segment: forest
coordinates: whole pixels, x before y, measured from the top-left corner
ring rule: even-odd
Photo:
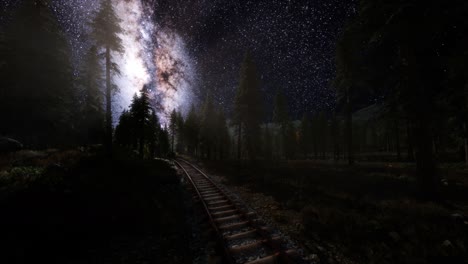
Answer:
[[[163,108],[154,98],[154,85],[145,84],[121,112],[115,105],[120,89],[114,79],[123,74],[114,56],[124,52],[121,21],[111,0],[102,0],[87,25],[89,34],[83,37],[92,42],[79,64],[50,0],[18,1],[14,12],[0,8],[0,209],[2,213],[0,229],[7,233],[0,244],[9,253],[0,257],[10,263],[28,263],[37,257],[60,263],[89,263],[90,258],[102,263],[164,263],[225,263],[221,262],[192,262],[193,255],[205,255],[192,248],[197,213],[187,201],[191,197],[179,182],[173,159],[183,158],[195,163],[236,192],[272,221],[274,226],[295,239],[306,248],[306,260],[317,263],[466,263],[468,256],[468,78],[468,3],[464,1],[358,1],[356,15],[348,20],[338,35],[334,55],[335,74],[326,89],[334,95],[333,110],[302,111],[299,115],[290,108],[298,98],[292,98],[280,87],[274,91],[264,88],[264,76],[256,53],[250,49],[245,50],[236,82],[235,96],[226,109],[209,90],[200,100],[191,102],[189,107]],[[143,250],[157,244],[154,256]],[[83,224],[75,233],[66,227]],[[209,243],[202,238],[194,243]],[[140,226],[136,232],[130,226]]]

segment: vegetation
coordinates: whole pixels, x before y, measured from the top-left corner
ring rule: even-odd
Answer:
[[[106,76],[105,74],[106,86],[105,92],[106,112],[106,129],[105,144],[108,155],[111,155],[112,149],[113,128],[112,125],[112,92],[115,86],[112,81],[112,74],[120,74],[120,72],[117,64],[113,62],[111,57],[113,52],[122,53],[123,49],[119,35],[123,31],[120,25],[121,20],[117,17],[111,0],[103,0],[99,9],[94,19],[91,24],[93,30],[91,34],[96,42],[97,46],[105,50],[105,68]]]
[[[167,157],[169,153],[169,139],[167,129],[162,129],[161,125],[158,118],[155,110],[151,107],[148,95],[149,91],[146,86],[142,89],[140,97],[135,94],[129,110],[124,110],[120,117],[119,123],[116,128],[115,135],[115,142],[121,146],[138,152],[140,158],[154,158],[156,154],[161,157]]]
[[[410,176],[415,172],[415,165],[401,163],[359,162],[352,166],[347,166],[347,159],[340,162],[334,162],[323,160],[285,160],[276,163],[268,162],[245,164],[239,174],[236,160],[230,161],[203,161],[204,167],[210,175],[217,175],[221,181],[266,219],[273,219],[273,226],[290,235],[304,245],[308,253],[321,262],[350,263],[435,263],[464,263],[468,254],[466,246],[467,241],[465,209],[468,204],[466,172],[461,172],[456,168],[445,168],[443,173],[448,183],[440,190],[445,199],[443,203],[419,199],[417,180]]]
[[[141,160],[138,156],[115,146],[113,160],[109,160],[104,153],[89,151],[83,152],[75,150],[39,152],[32,158],[25,153],[16,155],[15,160],[22,163],[15,166],[0,166],[0,208],[2,215],[0,222],[2,252],[0,259],[1,263],[22,263],[41,262],[64,263],[113,263],[125,261],[136,262],[173,263],[187,263],[191,258],[189,244],[190,227],[185,223],[186,212],[183,199],[183,192],[175,171],[167,162],[155,160]],[[177,251],[177,256],[172,250]]]
[[[26,143],[44,147],[50,144],[66,144],[68,140],[66,135],[74,134],[75,130],[74,118],[77,114],[74,109],[74,96],[72,70],[69,58],[70,49],[52,13],[46,4],[41,1],[22,1],[12,19],[4,29],[4,38],[0,47],[1,60],[0,67],[0,119],[2,123],[0,127],[0,133],[4,135],[12,135]]]
[[[354,102],[367,93],[371,92],[383,98],[381,102],[393,118],[396,140],[400,138],[398,128],[399,119],[407,120],[408,130],[414,136],[410,138],[415,149],[419,183],[424,191],[432,194],[436,192],[439,180],[436,173],[435,162],[441,142],[437,139],[436,128],[454,115],[444,111],[454,98],[446,94],[446,90],[465,90],[467,80],[453,82],[454,75],[449,73],[448,69],[461,66],[452,59],[467,52],[459,49],[461,44],[458,37],[467,29],[467,24],[463,20],[462,10],[466,10],[466,3],[448,4],[443,1],[436,1],[420,6],[418,1],[411,1],[403,5],[398,2],[385,4],[381,1],[361,1],[359,14],[344,32],[338,48],[337,59],[338,70],[337,85],[344,101],[346,111],[347,141],[351,147],[352,138],[350,113]],[[463,122],[459,122],[456,126],[463,126]],[[397,142],[398,152],[401,146]]]
[[[186,155],[202,160],[212,168],[228,175],[228,183],[242,184],[274,197],[301,218],[300,229],[306,241],[331,242],[358,263],[422,263],[437,255],[458,262],[458,256],[466,257],[466,199],[468,155],[468,29],[466,1],[405,1],[361,0],[356,14],[340,34],[336,50],[336,75],[329,88],[336,92],[336,107],[328,112],[318,111],[295,113],[289,109],[293,100],[281,88],[270,95],[262,94],[263,76],[255,61],[255,53],[247,52],[240,66],[237,90],[229,109],[222,107],[211,93],[193,104],[187,112],[177,109],[166,109],[169,120],[159,120],[161,114],[150,86],[144,85],[120,116],[117,126],[113,129],[112,100],[117,90],[113,79],[121,73],[112,56],[123,52],[121,36],[123,30],[111,0],[102,0],[93,20],[88,22],[92,44],[80,65],[72,66],[70,46],[51,9],[50,0],[19,1],[10,22],[0,24],[0,224],[4,230],[0,246],[8,253],[3,257],[29,263],[41,254],[57,257],[58,262],[74,255],[74,249],[101,251],[109,234],[116,245],[119,236],[136,238],[125,241],[133,245],[165,232],[153,229],[152,222],[183,218],[180,196],[174,172],[168,164],[154,159]],[[65,247],[68,237],[77,238],[71,249]],[[173,259],[151,259],[151,262],[172,263]],[[133,233],[128,226],[147,228]],[[65,226],[78,226],[76,233]],[[130,252],[136,248],[127,247],[121,252]],[[39,221],[30,226],[29,217]],[[112,262],[122,262],[128,256],[124,256]],[[96,232],[99,241],[91,241]],[[159,211],[169,213],[160,218]],[[274,98],[266,103],[263,98]]]

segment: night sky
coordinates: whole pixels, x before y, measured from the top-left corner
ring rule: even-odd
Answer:
[[[186,41],[197,66],[198,95],[203,95],[210,91],[228,111],[231,109],[234,96],[239,80],[239,71],[243,56],[249,50],[257,63],[262,82],[262,89],[265,93],[267,110],[271,108],[272,98],[278,88],[282,89],[288,98],[291,114],[298,119],[303,112],[328,111],[334,108],[334,92],[330,88],[330,83],[334,76],[335,43],[345,23],[356,11],[356,1],[331,0],[323,1],[290,1],[268,0],[238,1],[226,0],[206,1],[202,0],[188,1],[165,0],[156,2],[156,13],[158,22],[180,32]]]
[[[288,97],[290,112],[293,118],[299,118],[305,112],[309,114],[320,111],[329,111],[334,108],[335,92],[330,87],[335,71],[335,44],[343,27],[356,11],[356,0],[301,1],[260,0],[123,0],[114,2],[115,7],[124,23],[126,32],[124,44],[127,53],[115,59],[123,71],[123,76],[116,81],[120,89],[115,110],[118,114],[129,105],[132,95],[148,82],[154,91],[154,99],[164,107],[165,115],[175,107],[186,111],[192,103],[197,104],[210,92],[227,113],[231,112],[240,75],[240,66],[246,52],[250,51],[259,69],[262,89],[264,94],[267,117],[271,117],[273,96],[279,87]],[[89,29],[88,22],[99,5],[96,0],[51,0],[53,9],[71,43],[75,65],[79,68],[80,60],[91,45],[87,35]],[[0,0],[3,10],[12,9],[8,3],[17,3],[21,0]]]

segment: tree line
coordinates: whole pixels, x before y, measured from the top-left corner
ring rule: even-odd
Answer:
[[[415,159],[418,173],[418,180],[422,189],[435,193],[439,182],[436,168],[436,164],[443,149],[450,146],[464,146],[465,160],[468,164],[467,101],[468,82],[466,77],[468,56],[466,31],[468,27],[465,17],[468,7],[467,1],[423,1],[415,0],[402,2],[374,1],[360,1],[359,13],[348,25],[342,35],[337,47],[337,65],[338,73],[335,82],[347,124],[346,132],[349,143],[353,137],[352,114],[363,97],[376,97],[384,107],[385,116],[392,121],[390,125],[394,135],[394,140],[398,142],[401,127],[406,127],[407,146],[409,159]],[[349,157],[352,164],[354,154]]]
[[[229,132],[228,122],[221,108],[216,106],[212,97],[208,96],[198,109],[193,104],[185,117],[181,113],[175,109],[171,112],[169,122],[169,132],[172,152],[177,153],[184,153],[205,159],[220,160],[230,158],[231,142],[231,138]]]
[[[439,1],[423,2],[418,0],[390,3],[382,1],[361,1],[356,16],[348,23],[337,44],[336,60],[337,74],[332,85],[337,91],[337,107],[333,113],[316,113],[311,116],[304,115],[301,121],[294,121],[289,118],[286,99],[279,90],[275,96],[272,122],[266,123],[257,69],[251,55],[247,54],[242,64],[238,90],[233,105],[234,110],[228,126],[230,149],[228,158],[241,160],[310,158],[325,159],[345,159],[351,166],[356,159],[363,160],[402,161],[415,162],[420,189],[429,194],[435,194],[440,183],[437,173],[437,161],[468,161],[468,83],[466,78],[468,57],[467,39],[468,25],[465,18],[468,5],[465,1]]]
[[[175,109],[170,115],[168,127],[162,127],[155,112],[148,103],[147,87],[135,96],[129,109],[124,111],[114,132],[112,125],[112,95],[117,90],[112,77],[119,74],[118,66],[112,61],[112,55],[124,51],[118,34],[123,32],[110,0],[104,0],[89,25],[91,29],[88,37],[93,43],[79,68],[73,67],[71,60],[71,49],[62,30],[53,14],[48,0],[20,1],[10,20],[0,24],[0,135],[13,137],[33,146],[104,143],[107,153],[111,154],[113,141],[125,147],[133,149],[143,158],[182,152],[208,159],[235,159],[239,160],[311,158],[320,159],[346,159],[350,165],[357,160],[374,159],[386,152],[382,159],[415,162],[421,188],[434,193],[439,182],[435,168],[438,161],[468,159],[468,83],[466,78],[468,57],[468,23],[465,17],[468,5],[465,1],[429,1],[414,0],[402,2],[375,1],[365,0],[360,2],[357,15],[349,21],[337,44],[336,59],[337,73],[333,85],[337,93],[337,109],[333,112],[304,114],[301,120],[291,120],[287,100],[280,90],[276,92],[272,114],[264,110],[258,70],[250,53],[246,55],[241,67],[238,89],[233,104],[233,113],[228,119],[210,95],[198,108],[194,106],[185,115]],[[270,123],[265,121],[267,114],[273,115]]]
[[[123,147],[136,151],[141,158],[166,157],[170,155],[169,133],[167,127],[162,128],[155,109],[151,107],[149,96],[149,90],[147,86],[144,86],[139,97],[136,93],[132,100],[129,110],[124,110],[119,119],[119,122],[115,130],[115,143]]]

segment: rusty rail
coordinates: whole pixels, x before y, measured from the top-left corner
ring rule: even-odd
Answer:
[[[255,213],[247,211],[232,200],[230,196],[207,175],[196,166],[185,160],[180,158],[174,161],[176,165],[180,167],[186,176],[197,195],[207,216],[221,246],[222,245],[226,260],[230,263],[246,263],[250,264],[269,263],[303,263],[297,255],[295,250],[291,249],[286,249],[281,246],[281,238],[277,236],[274,237],[269,233],[267,228],[259,223],[255,217]],[[253,251],[260,248],[266,252],[262,257],[254,254],[251,257],[257,256],[252,260],[241,262],[242,257],[236,257],[246,252]],[[245,238],[244,244],[237,245],[230,245],[227,243],[237,240],[241,241]],[[238,230],[236,234],[223,235],[223,231],[230,230]],[[249,243],[245,243],[249,239],[255,242]],[[193,169],[195,173],[188,172]]]

